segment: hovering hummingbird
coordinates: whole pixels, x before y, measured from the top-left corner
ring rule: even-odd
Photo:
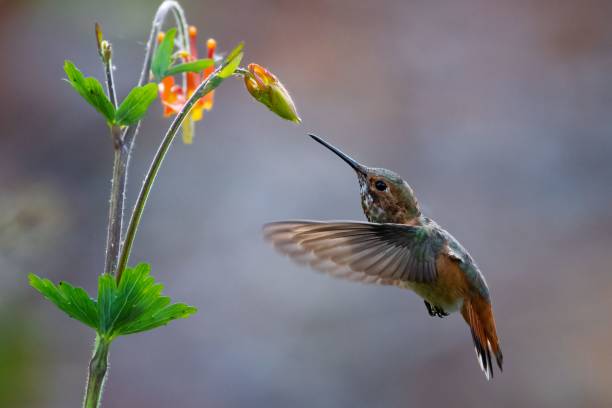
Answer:
[[[280,251],[300,263],[308,264],[314,268],[332,275],[356,281],[389,285],[410,289],[423,298],[429,315],[441,318],[459,310],[470,328],[478,360],[487,379],[493,376],[491,353],[495,356],[498,367],[502,371],[503,358],[496,330],[489,291],[484,278],[473,259],[455,238],[431,219],[423,216],[412,188],[397,174],[387,169],[366,167],[319,137],[311,134],[312,138],[329,149],[351,166],[356,173],[359,181],[362,208],[369,222],[345,221],[284,221],[267,224],[264,228],[264,235]]]

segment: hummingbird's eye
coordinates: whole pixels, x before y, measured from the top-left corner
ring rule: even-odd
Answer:
[[[381,191],[381,192],[386,190],[387,188],[387,186],[385,182],[381,180],[377,180],[375,183],[375,186],[377,190]]]

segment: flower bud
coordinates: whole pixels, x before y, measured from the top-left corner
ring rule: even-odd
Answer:
[[[294,104],[290,95],[281,82],[277,79],[275,75],[260,65],[252,63],[248,65],[248,72],[244,77],[245,85],[249,93],[258,101],[266,106],[273,112],[285,119],[297,123],[301,122]]]
[[[110,61],[112,54],[112,48],[111,44],[107,41],[103,40],[100,45],[101,51],[101,55],[102,59],[106,64]]]
[[[102,30],[100,24],[96,22],[95,25],[95,32],[98,51],[99,55],[104,63],[108,63],[110,61],[112,54],[112,49],[111,45],[108,41],[104,39]]]

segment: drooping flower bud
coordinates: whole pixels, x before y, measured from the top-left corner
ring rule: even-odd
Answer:
[[[288,92],[275,75],[263,67],[254,63],[248,64],[248,73],[244,77],[245,85],[249,93],[258,101],[266,106],[273,112],[285,119],[297,123],[301,123],[301,119],[298,115],[294,102]]]

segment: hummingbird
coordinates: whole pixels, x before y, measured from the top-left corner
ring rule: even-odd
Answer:
[[[423,215],[414,192],[408,183],[395,172],[382,168],[367,167],[316,135],[310,134],[313,139],[333,152],[349,165],[356,173],[360,188],[361,205],[368,222],[350,221],[318,221],[298,220],[274,222],[265,225],[263,229],[264,237],[273,243],[276,249],[299,263],[309,265],[315,269],[337,277],[368,283],[388,285],[411,290],[422,298],[430,316],[443,318],[458,310],[469,327],[478,361],[487,379],[493,377],[492,354],[501,372],[503,363],[503,357],[497,333],[489,290],[483,275],[470,255],[456,239],[433,220]]]

